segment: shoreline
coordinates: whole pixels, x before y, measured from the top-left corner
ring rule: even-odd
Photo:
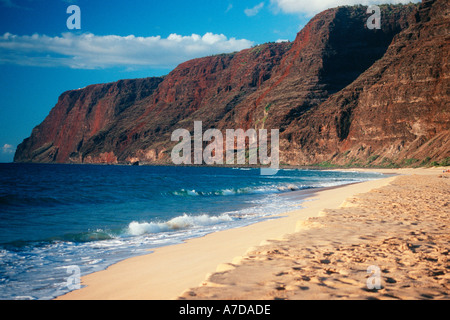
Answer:
[[[16,162],[0,162],[0,164],[19,164],[42,165],[71,165],[90,166],[88,165],[97,166],[122,166],[153,167],[151,166],[160,167],[175,167],[212,168],[241,168],[254,169],[271,168],[270,166],[266,166],[250,164],[223,164],[219,165],[215,164],[210,165],[202,164],[174,164],[170,162],[165,163],[144,163],[136,164],[120,162],[121,163],[105,163],[67,162],[63,163],[51,162]],[[400,166],[390,167],[377,166],[357,167],[359,166],[352,167],[336,165],[334,166],[322,166],[318,164],[306,165],[300,165],[280,164],[278,168],[274,168],[274,170],[279,169],[315,170],[318,171],[360,171],[376,172],[387,171],[385,172],[400,170],[414,170],[443,169],[447,167],[444,165],[417,167]]]
[[[450,217],[448,191],[450,187],[450,174],[434,170],[418,170],[397,176],[388,184],[346,199],[337,209],[327,208],[316,217],[312,217],[303,222],[303,228],[298,232],[287,235],[282,240],[275,240],[248,251],[240,263],[225,271],[214,273],[201,285],[186,291],[178,300],[362,300],[450,300],[449,246],[450,236]]]
[[[205,280],[213,273],[233,269],[235,265],[240,263],[247,252],[272,240],[279,240],[287,235],[300,231],[308,218],[317,217],[323,210],[339,208],[346,199],[365,192],[387,185],[395,179],[397,175],[410,174],[430,174],[430,171],[441,172],[440,168],[431,169],[359,169],[365,171],[376,172],[393,175],[388,177],[369,181],[311,191],[304,191],[305,201],[298,204],[301,208],[276,216],[279,219],[271,219],[246,226],[213,233],[197,238],[187,240],[180,244],[167,246],[154,249],[148,254],[126,259],[112,265],[104,270],[83,276],[81,280],[82,288],[58,297],[54,300],[106,300],[110,299],[125,300],[171,300],[179,298],[186,290],[205,284]],[[357,169],[336,169],[336,171],[357,171]]]

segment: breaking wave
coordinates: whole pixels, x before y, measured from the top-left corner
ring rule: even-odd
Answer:
[[[245,194],[268,194],[284,192],[295,191],[310,188],[309,186],[290,184],[275,186],[274,185],[268,186],[246,187],[234,189],[232,188],[218,190],[212,191],[202,191],[182,189],[175,191],[171,192],[172,195],[177,196],[185,196],[183,197],[192,196],[223,196]]]
[[[209,226],[226,222],[230,222],[233,221],[233,218],[227,214],[225,214],[218,216],[210,216],[205,214],[197,216],[193,216],[184,214],[183,216],[179,216],[165,222],[138,222],[134,221],[129,224],[128,229],[128,234],[135,236],[140,236],[140,235],[157,233],[173,231],[183,230],[191,228]]]

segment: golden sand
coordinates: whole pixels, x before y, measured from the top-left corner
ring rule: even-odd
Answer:
[[[211,275],[203,286],[189,290],[183,294],[182,299],[326,299],[450,299],[450,174],[421,175],[400,176],[388,185],[348,199],[337,209],[323,210],[320,217],[310,218],[304,222],[302,231],[288,235],[281,241],[273,241],[248,253],[242,261],[232,269]]]

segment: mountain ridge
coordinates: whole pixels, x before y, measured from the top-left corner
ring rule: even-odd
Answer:
[[[401,164],[410,159],[424,162],[441,161],[450,157],[449,86],[448,54],[449,14],[444,0],[427,0],[418,5],[382,5],[382,30],[369,30],[365,25],[368,16],[365,6],[339,7],[326,10],[315,16],[298,34],[295,41],[286,43],[269,43],[229,54],[223,54],[186,61],[164,77],[128,80],[96,85],[63,93],[49,115],[17,149],[14,162],[76,163],[127,163],[170,164],[170,152],[174,145],[170,136],[175,129],[182,128],[193,131],[193,121],[202,121],[205,129],[280,129],[280,161],[292,165],[309,165],[323,163],[338,165],[382,165]]]

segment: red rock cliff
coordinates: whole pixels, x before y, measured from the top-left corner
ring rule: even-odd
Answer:
[[[314,164],[326,161],[339,164],[400,163],[407,159],[428,160],[440,160],[449,156],[449,72],[448,67],[449,33],[448,6],[444,0],[424,1],[419,8],[415,5],[382,6],[382,30],[368,30],[365,24],[368,17],[365,6],[341,7],[327,10],[317,15],[299,33],[293,43],[269,43],[236,53],[219,55],[188,61],[180,65],[165,77],[120,81],[115,83],[93,86],[64,93],[48,116],[17,149],[15,161],[97,163],[128,163],[138,161],[148,163],[170,163],[170,151],[174,144],[170,139],[171,133],[178,128],[192,129],[194,121],[203,120],[203,129],[270,128],[280,129],[281,162],[293,164]]]
[[[285,133],[285,146],[284,161],[291,163],[315,163],[326,161],[343,165],[360,165],[375,164],[379,165],[425,163],[450,157],[450,71],[449,67],[450,33],[449,7],[447,1],[426,1],[410,17],[409,26],[397,35],[382,58],[376,62],[347,87],[331,96],[323,103],[312,110],[308,116],[302,117],[291,123]]]

